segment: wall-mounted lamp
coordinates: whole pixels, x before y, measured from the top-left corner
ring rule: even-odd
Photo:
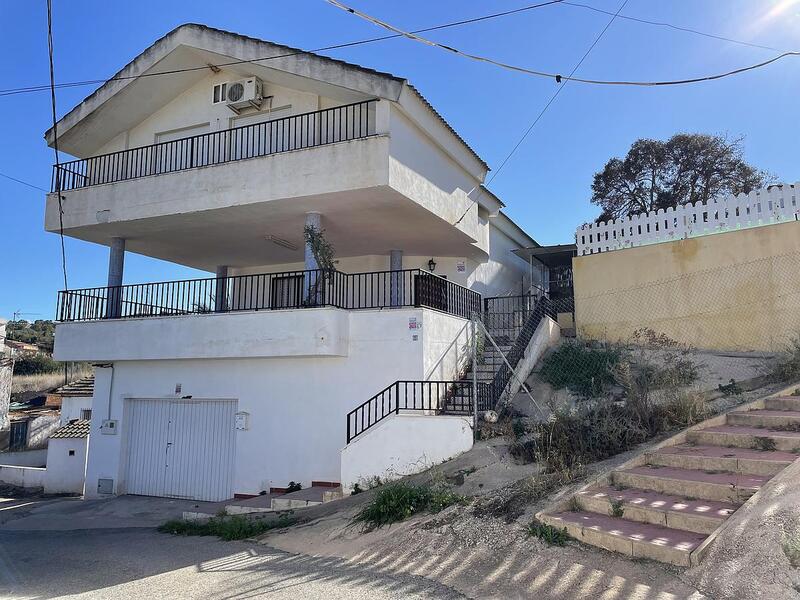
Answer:
[[[429,271],[433,273],[435,271],[436,265],[437,264],[432,257],[428,262],[428,265]]]

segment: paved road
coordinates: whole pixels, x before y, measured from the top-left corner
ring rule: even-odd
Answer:
[[[224,542],[208,537],[196,538],[180,537],[157,533],[153,530],[128,528],[63,531],[0,531],[0,598],[95,598],[104,600],[142,598],[201,598],[205,600],[241,599],[265,597],[279,599],[317,598],[336,599],[459,598],[463,597],[450,589],[423,578],[405,576],[391,577],[376,574],[363,566],[351,564],[339,559],[319,558],[289,554],[263,546],[241,542]]]
[[[19,514],[15,519],[0,519],[0,556],[0,598],[95,598],[104,600],[149,598],[168,599],[198,598],[216,600],[262,598],[286,599],[311,598],[337,599],[458,598],[464,597],[451,589],[424,578],[403,575],[393,576],[335,558],[319,558],[282,552],[262,545],[243,542],[225,542],[209,537],[182,537],[159,533],[150,527],[110,528],[123,507],[130,514],[129,501],[119,499],[78,509],[79,500],[68,499],[24,506],[27,501],[0,499],[0,515]],[[91,521],[90,512],[95,512],[94,529],[77,528]]]

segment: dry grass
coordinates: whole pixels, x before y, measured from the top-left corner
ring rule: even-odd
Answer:
[[[12,394],[16,394],[26,392],[40,392],[49,391],[64,384],[64,372],[58,372],[56,373],[30,375],[15,375],[12,379]],[[69,370],[69,380],[72,381],[92,375],[92,369],[90,365]]]

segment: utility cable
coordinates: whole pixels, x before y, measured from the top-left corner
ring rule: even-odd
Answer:
[[[47,31],[50,85],[51,106],[54,140],[53,144],[55,159],[55,166],[54,191],[57,197],[59,214],[59,230],[61,250],[61,258],[64,283],[64,290],[69,289],[68,284],[66,258],[63,221],[63,210],[61,190],[61,176],[59,164],[56,99],[54,68],[54,49],[52,31],[52,0],[46,0],[47,8]]]
[[[414,41],[444,50],[471,60],[490,64],[504,69],[529,75],[553,79],[558,83],[565,81],[573,81],[579,83],[599,85],[653,87],[683,85],[715,80],[720,79],[763,67],[791,56],[800,56],[800,52],[788,51],[761,62],[721,73],[692,78],[658,81],[607,80],[580,78],[550,72],[540,71],[496,60],[485,56],[468,53],[448,45],[442,44],[420,36],[413,32],[405,31],[374,17],[345,5],[336,0],[324,0],[334,6],[390,31],[394,32]]]

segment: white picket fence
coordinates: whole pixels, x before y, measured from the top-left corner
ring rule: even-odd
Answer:
[[[579,256],[723,232],[772,224],[800,219],[800,182],[793,184],[778,184],[746,194],[732,196],[705,204],[700,202],[661,209],[606,222],[584,224],[576,230],[576,241]]]

